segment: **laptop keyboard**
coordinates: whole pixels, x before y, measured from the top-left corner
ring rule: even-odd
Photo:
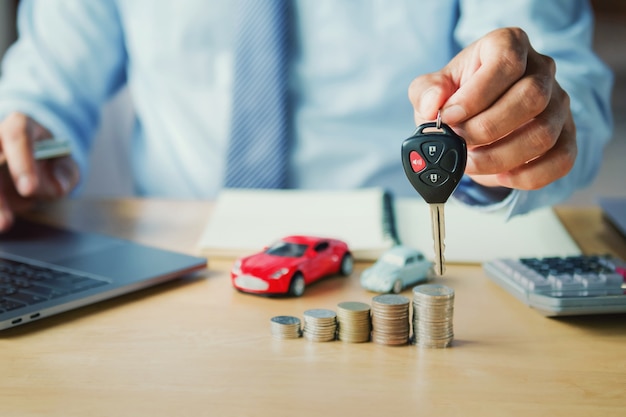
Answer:
[[[83,291],[104,285],[108,282],[86,276],[40,266],[5,258],[0,258],[0,313],[16,309]]]

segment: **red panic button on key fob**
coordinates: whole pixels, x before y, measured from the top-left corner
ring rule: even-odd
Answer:
[[[426,164],[424,160],[420,154],[416,151],[414,150],[412,151],[411,151],[409,156],[411,167],[413,171],[413,172],[418,173],[422,171],[426,168]]]

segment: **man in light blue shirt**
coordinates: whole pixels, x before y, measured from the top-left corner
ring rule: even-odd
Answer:
[[[417,195],[402,172],[399,145],[419,123],[433,120],[440,108],[443,120],[465,138],[469,147],[466,177],[454,196],[467,203],[490,208],[507,206],[511,216],[559,202],[593,179],[612,129],[609,103],[612,75],[591,50],[593,20],[589,4],[582,0],[512,0],[506,1],[450,0],[392,1],[296,0],[294,22],[297,53],[291,65],[291,83],[297,99],[293,112],[294,136],[290,165],[290,187],[309,189],[343,189],[381,185],[399,196]],[[8,52],[3,63],[0,90],[0,147],[8,162],[8,172],[1,173],[0,230],[10,227],[14,213],[34,200],[58,198],[71,192],[87,169],[86,160],[99,119],[100,107],[123,86],[128,85],[137,117],[133,137],[133,167],[137,195],[179,198],[215,198],[221,186],[229,132],[232,79],[234,2],[215,0],[156,1],[152,0],[22,0],[19,13],[19,40]],[[50,135],[71,139],[72,157],[37,162],[32,159],[32,142]]]

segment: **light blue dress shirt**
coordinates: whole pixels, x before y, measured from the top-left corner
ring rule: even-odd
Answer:
[[[609,104],[612,74],[591,51],[593,20],[588,2],[575,0],[361,0],[296,0],[297,56],[292,69],[293,88],[296,93],[294,147],[290,163],[292,187],[308,189],[341,189],[382,186],[399,196],[417,195],[404,176],[400,160],[400,145],[414,130],[413,111],[407,95],[408,85],[418,75],[439,70],[465,46],[496,28],[516,25],[526,30],[535,49],[556,59],[558,81],[569,94],[578,132],[579,154],[575,167],[568,176],[536,191],[513,191],[505,201],[513,215],[558,202],[592,181],[613,128]],[[125,84],[129,87],[137,117],[133,140],[133,170],[138,195],[180,198],[214,198],[220,188],[229,132],[232,78],[234,6],[227,0],[22,0],[19,17],[20,40],[9,51],[3,64],[0,86],[0,117],[17,110],[30,115],[57,135],[72,140],[75,157],[83,169],[99,119],[101,105]],[[462,186],[459,194],[464,201],[481,203]]]

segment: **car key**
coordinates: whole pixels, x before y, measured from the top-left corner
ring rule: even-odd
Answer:
[[[436,121],[423,124],[418,127],[412,136],[404,141],[402,145],[402,162],[406,176],[416,190],[430,206],[435,255],[435,270],[438,275],[442,275],[445,271],[444,244],[445,233],[444,212],[444,204],[457,187],[464,173],[467,160],[467,150],[465,140],[459,136],[447,125],[441,122],[440,113]]]

